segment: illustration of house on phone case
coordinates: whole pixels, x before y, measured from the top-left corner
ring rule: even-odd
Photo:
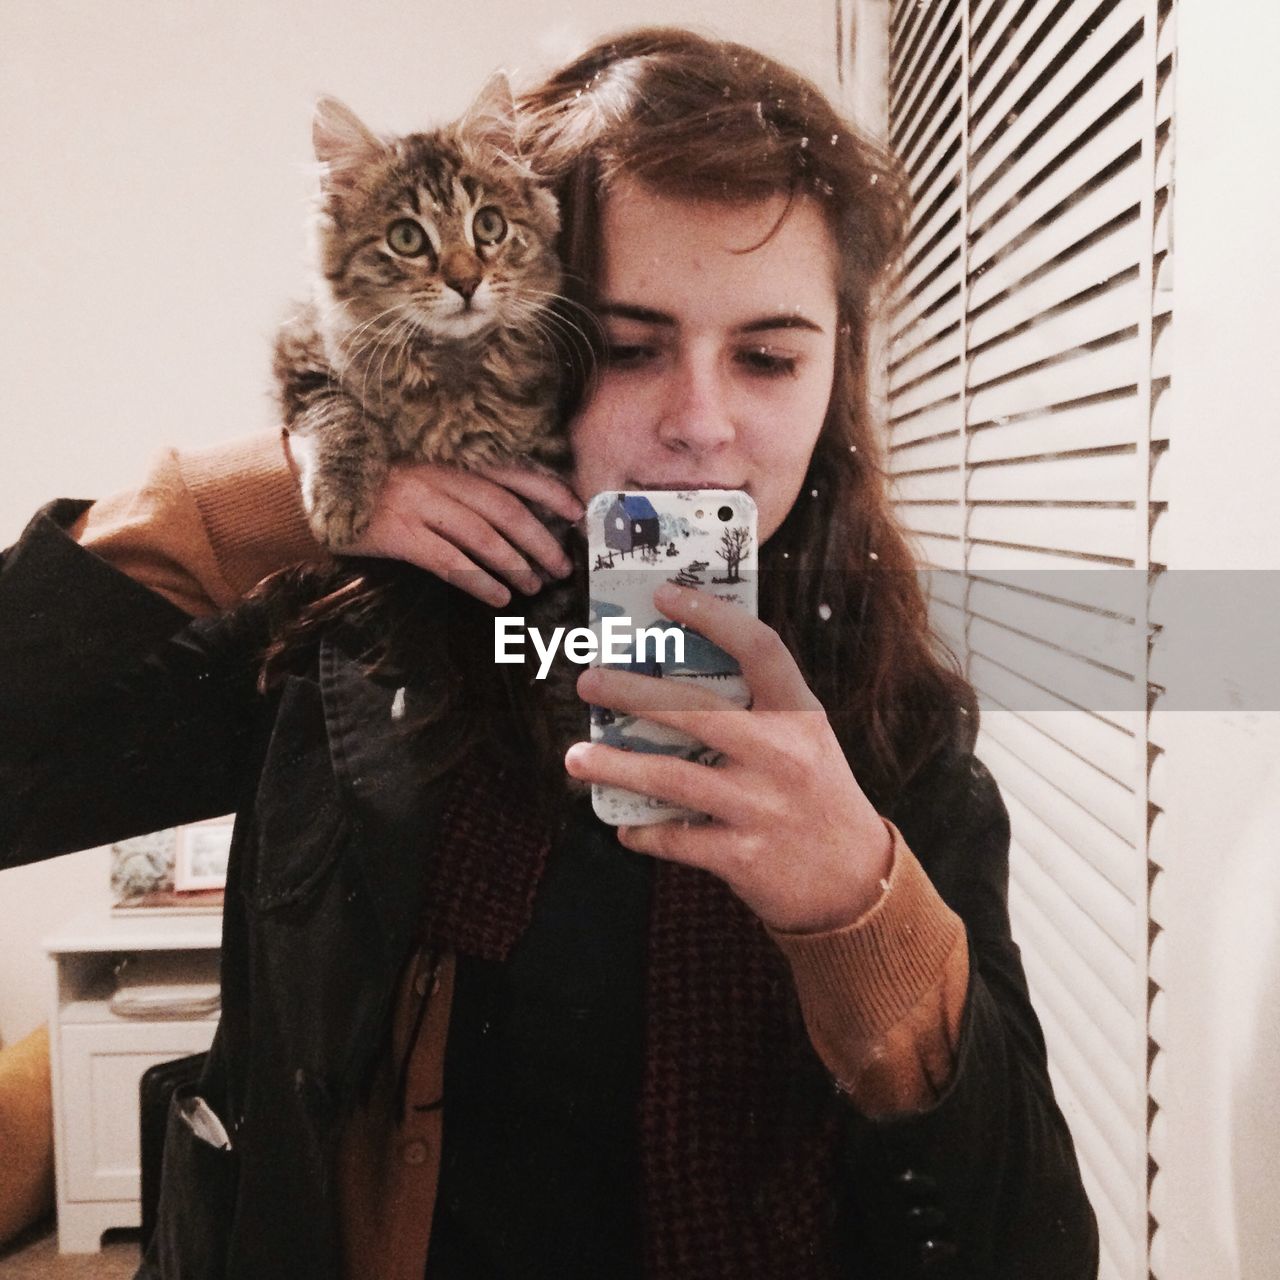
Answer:
[[[646,548],[656,551],[660,538],[660,523],[658,514],[648,499],[642,496],[619,493],[604,515],[603,527],[605,546],[625,556]]]

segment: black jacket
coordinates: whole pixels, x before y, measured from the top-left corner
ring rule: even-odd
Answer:
[[[237,812],[223,921],[223,1013],[200,1091],[227,1126],[233,1150],[217,1152],[171,1121],[158,1228],[143,1274],[150,1276],[338,1280],[334,1169],[340,1122],[383,1039],[396,980],[422,909],[421,860],[437,823],[443,784],[425,785],[394,738],[391,688],[365,677],[340,631],[325,636],[313,669],[263,697],[255,687],[266,622],[254,607],[198,622],[78,546],[63,530],[87,504],[63,500],[40,512],[0,564],[0,866],[15,865],[233,811]],[[913,783],[890,814],[941,895],[967,925],[971,975],[956,1073],[942,1100],[923,1116],[872,1122],[849,1107],[845,1139],[851,1274],[903,1278],[919,1275],[1080,1280],[1097,1275],[1098,1240],[1070,1137],[1050,1087],[1041,1035],[1006,912],[1009,822],[994,781],[973,756],[953,752]]]

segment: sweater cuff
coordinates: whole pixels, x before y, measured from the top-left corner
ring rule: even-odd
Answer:
[[[256,435],[204,449],[178,451],[176,460],[183,479],[196,504],[221,571],[238,594],[243,594],[280,567],[306,561],[323,563],[329,557],[310,533],[297,484],[284,451],[282,432]]]
[[[824,1061],[849,1063],[870,1045],[875,1044],[942,983],[947,962],[956,948],[967,944],[963,921],[942,899],[893,822],[883,819],[893,839],[892,863],[886,891],[855,923],[833,931],[809,934],[768,931],[789,961],[809,1034]]]

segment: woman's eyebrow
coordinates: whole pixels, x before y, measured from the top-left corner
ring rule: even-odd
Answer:
[[[651,325],[675,328],[679,324],[674,316],[655,309],[634,304],[618,302],[603,302],[596,309],[599,316],[630,320]],[[796,329],[806,330],[821,334],[825,331],[822,326],[795,311],[776,315],[759,317],[737,327],[736,332],[746,334],[777,330]]]
[[[752,333],[782,329],[803,329],[821,334],[825,331],[821,325],[798,313],[791,312],[778,315],[762,317],[748,322],[738,327],[738,333]]]
[[[633,304],[617,302],[603,302],[596,307],[598,316],[633,320],[641,323],[671,327],[677,327],[677,322],[674,316],[654,309]]]

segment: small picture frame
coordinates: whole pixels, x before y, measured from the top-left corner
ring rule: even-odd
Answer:
[[[224,888],[233,826],[232,818],[222,817],[188,825],[178,828],[174,868],[174,889],[179,892]]]

